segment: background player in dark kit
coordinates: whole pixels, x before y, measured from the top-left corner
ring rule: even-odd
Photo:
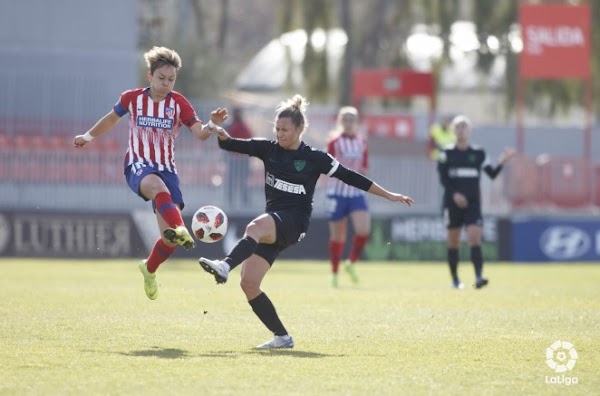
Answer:
[[[482,169],[492,180],[497,176],[506,162],[516,154],[512,148],[506,148],[499,158],[498,165],[494,167],[489,162],[484,149],[470,144],[471,124],[470,120],[464,116],[460,115],[453,119],[452,126],[457,138],[456,145],[441,151],[438,166],[441,183],[444,187],[443,208],[443,215],[447,230],[448,261],[453,282],[453,287],[459,289],[464,287],[457,274],[461,229],[465,226],[476,277],[474,287],[481,288],[488,284],[488,280],[482,276],[483,266],[481,247],[483,218],[482,220],[480,182]]]

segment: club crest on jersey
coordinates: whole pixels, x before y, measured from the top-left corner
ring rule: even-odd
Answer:
[[[165,115],[169,118],[172,118],[175,112],[175,109],[171,107],[166,107],[164,111],[165,111]]]
[[[295,169],[299,172],[303,170],[306,164],[306,161],[304,160],[294,160],[294,165]]]

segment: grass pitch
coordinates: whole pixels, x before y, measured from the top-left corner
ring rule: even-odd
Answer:
[[[0,259],[0,394],[121,395],[328,395],[471,394],[597,394],[600,387],[600,265],[537,265],[487,264],[486,270],[491,286],[482,290],[451,290],[447,267],[440,264],[360,264],[361,285],[353,288],[342,272],[340,289],[330,289],[327,262],[277,261],[263,285],[296,343],[294,350],[258,351],[251,349],[272,337],[250,310],[238,285],[239,269],[234,270],[227,284],[219,286],[192,261],[171,261],[162,266],[157,275],[160,285],[158,301],[149,301],[144,294],[142,277],[134,260],[110,261],[79,261],[16,259]],[[573,342],[579,357],[572,371],[557,374],[546,365],[546,349],[556,340]],[[462,264],[461,273],[464,284],[472,284],[472,265]],[[577,377],[577,385],[546,383],[556,377]]]

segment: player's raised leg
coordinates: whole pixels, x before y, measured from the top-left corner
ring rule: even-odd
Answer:
[[[179,205],[183,205],[183,201],[179,187],[179,182],[176,176],[164,172],[161,176],[155,173],[146,175],[140,184],[140,192],[146,197],[152,198],[155,210],[162,218],[167,225],[162,231],[163,237],[168,241],[190,250],[196,246],[193,238],[185,226],[181,213]]]

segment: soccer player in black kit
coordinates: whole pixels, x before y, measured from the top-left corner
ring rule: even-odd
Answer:
[[[307,232],[310,221],[315,186],[321,174],[335,177],[351,185],[384,198],[409,205],[414,202],[410,197],[388,191],[364,176],[346,168],[326,152],[311,147],[302,142],[301,137],[308,124],[305,113],[308,104],[302,96],[296,95],[278,106],[275,119],[276,140],[256,139],[232,139],[227,132],[221,128],[214,129],[213,133],[217,134],[220,148],[257,157],[264,162],[265,181],[266,211],[247,224],[244,236],[223,260],[198,259],[204,270],[213,275],[218,283],[225,283],[231,270],[241,264],[241,287],[254,312],[262,322],[274,335],[274,339],[256,347],[260,349],[281,348],[293,348],[294,343],[281,321],[271,301],[261,289],[262,280],[281,251],[303,239]]]
[[[498,165],[494,167],[489,163],[485,151],[481,148],[470,144],[471,122],[466,116],[459,115],[453,119],[452,126],[457,137],[456,144],[446,149],[440,153],[438,168],[441,181],[444,188],[443,207],[444,222],[447,228],[448,261],[454,288],[460,289],[464,287],[457,274],[461,229],[465,226],[476,278],[474,287],[478,289],[488,285],[488,280],[482,276],[483,260],[481,249],[482,231],[482,223],[480,181],[482,169],[492,180],[497,176],[506,162],[515,155],[515,150],[508,148],[501,154]]]

